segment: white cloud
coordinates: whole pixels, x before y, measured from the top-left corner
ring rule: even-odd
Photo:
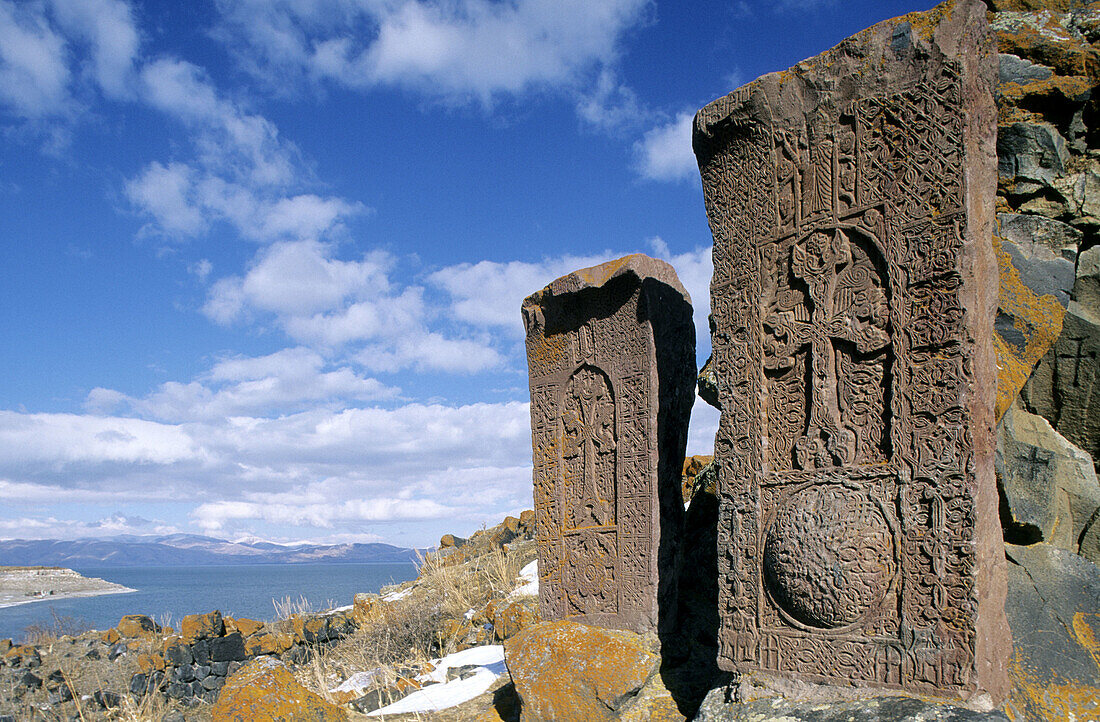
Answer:
[[[537,264],[517,261],[504,263],[485,261],[474,264],[465,263],[443,268],[429,275],[427,280],[450,295],[449,313],[453,318],[473,326],[503,330],[513,338],[522,338],[523,332],[520,308],[523,299],[559,277],[575,270],[607,261],[626,254],[606,252],[598,256],[578,257],[569,256],[547,259]],[[658,257],[669,262],[692,299],[698,347],[702,352],[709,347],[709,285],[713,270],[710,247],[706,246],[678,255],[672,255],[663,240],[655,236],[649,243]]]
[[[0,539],[65,539],[111,537],[125,534],[142,535],[164,535],[178,533],[179,527],[157,520],[151,520],[138,516],[129,516],[118,513],[92,521],[60,519],[51,516],[43,517],[25,517],[9,519],[0,519]],[[45,486],[49,494],[41,500],[47,502],[56,500],[57,490]],[[0,499],[5,498],[5,482],[0,481]]]
[[[142,173],[125,184],[125,193],[130,202],[154,217],[162,231],[170,235],[196,235],[206,227],[207,222],[201,210],[193,201],[193,184],[194,170],[183,163],[170,163],[167,167],[155,161],[148,165]]]
[[[142,68],[140,75],[144,90],[143,97],[150,105],[194,127],[199,133],[198,141],[208,164],[233,170],[244,179],[256,185],[285,185],[293,179],[294,156],[298,153],[293,145],[280,138],[276,126],[261,116],[247,113],[236,105],[220,97],[202,69],[186,61],[165,58],[150,62]]]
[[[30,504],[57,517],[48,505],[61,503],[132,508],[136,505],[173,503],[193,507],[193,518],[204,527],[249,533],[266,523],[298,527],[306,536],[310,527],[333,529],[337,533],[362,533],[362,522],[446,518],[450,520],[487,518],[530,503],[530,447],[528,405],[513,402],[459,406],[411,404],[394,408],[320,408],[289,415],[232,417],[219,416],[173,424],[124,417],[0,412],[0,509]],[[267,375],[272,359],[227,359],[209,373],[241,384]],[[0,534],[27,537],[8,512],[9,527],[0,525]],[[52,524],[53,536],[85,536],[84,530],[67,533]]]
[[[488,341],[448,338],[434,332],[419,332],[399,336],[386,345],[369,345],[360,350],[354,358],[365,368],[372,371],[392,372],[411,367],[419,371],[437,371],[472,374],[499,367],[504,364],[504,357],[490,346]]]
[[[352,87],[399,86],[439,97],[476,99],[487,105],[496,94],[517,94],[531,89],[576,87],[590,70],[614,62],[620,35],[641,21],[647,0],[517,0],[505,4],[480,0],[403,0],[381,3],[340,0],[224,1],[218,4],[226,22],[219,35],[228,42],[243,37],[248,44],[248,50],[237,48],[246,68],[283,87],[288,77],[328,80]]]
[[[599,73],[594,87],[580,94],[577,103],[577,113],[583,120],[604,131],[620,131],[645,121],[648,115],[642,108],[633,90],[619,81],[615,73],[609,68],[603,68]]]
[[[0,0],[0,101],[19,117],[33,119],[68,112],[70,102],[69,91],[70,71],[67,62],[67,50],[64,38],[52,29],[38,4],[15,4],[6,0]]]
[[[454,514],[454,508],[444,506],[431,499],[411,500],[387,498],[345,500],[323,500],[312,503],[280,503],[264,500],[254,502],[238,501],[221,501],[202,504],[190,514],[199,526],[208,531],[221,531],[231,522],[260,521],[285,525],[330,528],[336,523],[444,518]],[[254,495],[262,500],[265,495]]]
[[[680,180],[697,178],[698,172],[691,142],[694,112],[680,112],[672,121],[654,128],[645,133],[642,140],[635,144],[638,170],[643,177],[654,180]]]
[[[58,23],[67,34],[82,39],[91,46],[90,74],[106,95],[114,97],[125,97],[131,95],[134,65],[138,52],[140,40],[129,4],[118,0],[51,0],[52,12]]]
[[[515,337],[521,337],[523,333],[520,310],[523,299],[542,288],[556,278],[578,269],[598,264],[622,255],[606,251],[602,254],[584,257],[569,256],[547,259],[539,263],[514,261],[505,263],[482,261],[475,264],[463,263],[443,268],[429,275],[428,281],[447,292],[453,300],[450,311],[454,318],[476,326],[495,327],[508,331]]]
[[[290,348],[262,357],[237,357],[220,360],[206,373],[189,383],[167,382],[143,398],[132,398],[108,389],[94,388],[87,398],[87,408],[99,411],[111,411],[123,406],[144,417],[173,422],[293,412],[325,405],[341,405],[393,397],[398,391],[374,379],[362,377],[346,366],[330,368],[319,354],[306,348]]]
[[[45,463],[58,470],[77,465],[115,463],[141,465],[148,464],[159,465],[197,459],[201,453],[186,434],[176,427],[138,419],[101,417],[71,414],[27,414],[0,410],[0,448],[4,449],[3,466],[10,469],[21,464],[35,465]]]

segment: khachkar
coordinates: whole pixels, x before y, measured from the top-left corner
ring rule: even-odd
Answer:
[[[999,700],[1005,689],[1004,667],[1012,644],[1004,615],[1005,575],[993,464],[994,357],[991,342],[998,279],[990,246],[996,182],[995,109],[991,91],[997,60],[980,0],[961,0],[875,26],[788,71],[765,76],[702,109],[695,118],[694,140],[714,242],[713,344],[722,414],[715,452],[719,473],[720,666],[728,670],[941,693],[965,698],[984,690]]]
[[[525,300],[522,307],[530,378],[534,497],[540,573],[540,603],[543,619],[570,619],[599,626],[648,631],[666,627],[675,594],[673,571],[683,512],[680,478],[695,382],[695,350],[690,299],[670,265],[643,255],[633,255],[561,277]]]

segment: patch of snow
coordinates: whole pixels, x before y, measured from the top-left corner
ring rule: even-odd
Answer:
[[[535,560],[524,566],[519,573],[519,580],[524,582],[509,594],[509,598],[513,598],[528,595],[537,596],[539,592],[538,571],[538,562]]]
[[[457,679],[449,682],[427,686],[394,703],[368,713],[367,716],[379,716],[387,714],[428,712],[442,710],[466,702],[488,691],[500,675],[485,667],[481,667],[470,676],[464,679]]]
[[[471,608],[464,614],[465,620],[469,620],[476,614],[475,610]]]
[[[382,596],[383,601],[390,602],[396,601],[404,598],[410,595],[412,591],[412,587],[411,587],[404,590],[392,592]]]
[[[358,694],[364,693],[371,685],[376,677],[381,673],[382,669],[376,669],[369,671],[361,671],[354,674],[338,686],[329,690],[330,693],[347,692],[354,692]]]
[[[326,616],[342,612],[350,611],[353,609],[353,605],[345,605],[328,610],[325,614]]]
[[[431,660],[430,664],[434,667],[433,671],[419,675],[415,679],[419,682],[435,682],[442,683],[446,681],[446,672],[450,669],[470,665],[477,665],[499,674],[504,672],[504,645],[486,645],[472,648],[448,655],[443,658]]]

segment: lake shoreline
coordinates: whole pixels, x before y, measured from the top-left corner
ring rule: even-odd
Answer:
[[[30,604],[35,602],[137,592],[139,590],[94,577],[86,577],[71,569],[56,567],[0,567],[0,609]]]

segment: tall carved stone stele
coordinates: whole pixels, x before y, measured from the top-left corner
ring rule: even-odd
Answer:
[[[874,26],[785,72],[767,75],[704,107],[695,117],[694,139],[714,241],[713,344],[722,414],[715,450],[719,476],[720,667],[759,676],[896,688],[967,698],[984,691],[997,701],[1005,694],[1010,635],[1004,616],[1005,574],[993,464],[993,407],[996,377],[991,336],[998,282],[991,241],[996,181],[994,82],[996,54],[980,0],[960,0]]]
[[[633,255],[561,277],[522,303],[530,379],[534,497],[539,558],[541,611],[545,619],[569,619],[602,627],[649,631],[666,628],[675,596],[673,572],[683,513],[680,480],[690,411],[694,395],[695,351],[690,299],[669,264],[641,255]]]

